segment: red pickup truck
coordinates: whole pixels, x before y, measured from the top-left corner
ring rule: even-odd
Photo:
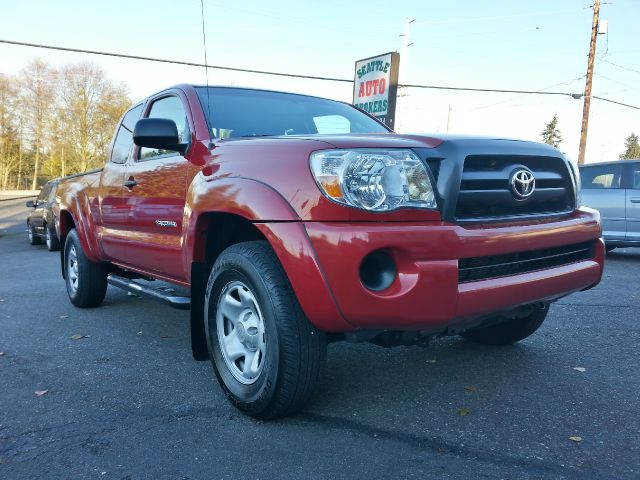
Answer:
[[[489,138],[395,134],[366,113],[350,105],[316,97],[250,89],[180,85],[151,96],[127,111],[117,127],[109,159],[101,170],[63,180],[58,187],[58,227],[63,275],[71,302],[78,307],[96,307],[103,301],[108,283],[191,311],[192,351],[197,360],[211,359],[220,387],[239,409],[257,418],[274,418],[299,410],[315,390],[329,341],[368,341],[385,346],[423,344],[437,336],[458,334],[483,344],[510,344],[531,335],[544,321],[551,301],[599,283],[605,258],[598,212],[580,207],[578,169],[556,149],[539,143]]]

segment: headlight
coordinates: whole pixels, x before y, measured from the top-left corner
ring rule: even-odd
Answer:
[[[371,211],[389,211],[403,207],[436,208],[436,202],[433,187],[425,166],[411,150],[392,150],[327,150],[313,153],[310,158],[312,172],[322,192],[330,199],[343,204]]]

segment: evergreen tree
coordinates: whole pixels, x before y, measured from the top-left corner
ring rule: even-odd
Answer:
[[[627,159],[640,159],[640,148],[639,137],[635,133],[631,133],[626,139],[625,144],[625,151],[618,157],[622,160]]]
[[[552,120],[547,124],[546,124],[545,128],[541,133],[542,141],[547,144],[558,147],[562,141],[561,133],[557,126],[558,120],[557,114],[554,114]]]

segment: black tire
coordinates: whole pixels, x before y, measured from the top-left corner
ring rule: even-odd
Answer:
[[[266,241],[251,241],[233,245],[222,252],[211,271],[206,289],[204,308],[204,318],[208,349],[216,376],[225,394],[238,409],[256,419],[273,419],[294,413],[302,408],[315,391],[326,355],[326,336],[311,324],[303,313],[286,275],[274,252]],[[222,347],[233,335],[237,340],[236,347],[245,353],[232,360],[228,347]],[[232,309],[233,315],[222,314],[223,305]],[[253,372],[244,373],[248,362],[255,367]]]
[[[106,294],[107,284],[107,272],[105,268],[102,264],[92,262],[86,257],[76,230],[72,229],[68,234],[65,241],[64,254],[65,281],[69,298],[73,305],[82,308],[88,308],[95,307],[101,304]]]
[[[49,226],[45,225],[45,243],[47,247],[48,251],[58,251],[60,248],[60,243],[54,228]]]
[[[474,342],[487,345],[496,345],[496,346],[513,344],[530,336],[541,326],[545,319],[549,310],[548,305],[540,306],[532,306],[532,311],[527,317],[510,319],[503,317],[505,321],[500,321],[487,326],[474,328],[461,333],[463,337]]]
[[[40,245],[41,243],[41,237],[36,234],[34,227],[30,224],[28,222],[27,227],[27,229],[28,237],[30,245]]]

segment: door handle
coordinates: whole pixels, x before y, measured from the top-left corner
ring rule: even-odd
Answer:
[[[123,185],[127,188],[131,189],[137,185],[137,181],[132,177],[129,178],[129,179],[125,181]]]
[[[632,203],[640,203],[640,198],[636,197],[635,198],[631,198],[630,201]]]

